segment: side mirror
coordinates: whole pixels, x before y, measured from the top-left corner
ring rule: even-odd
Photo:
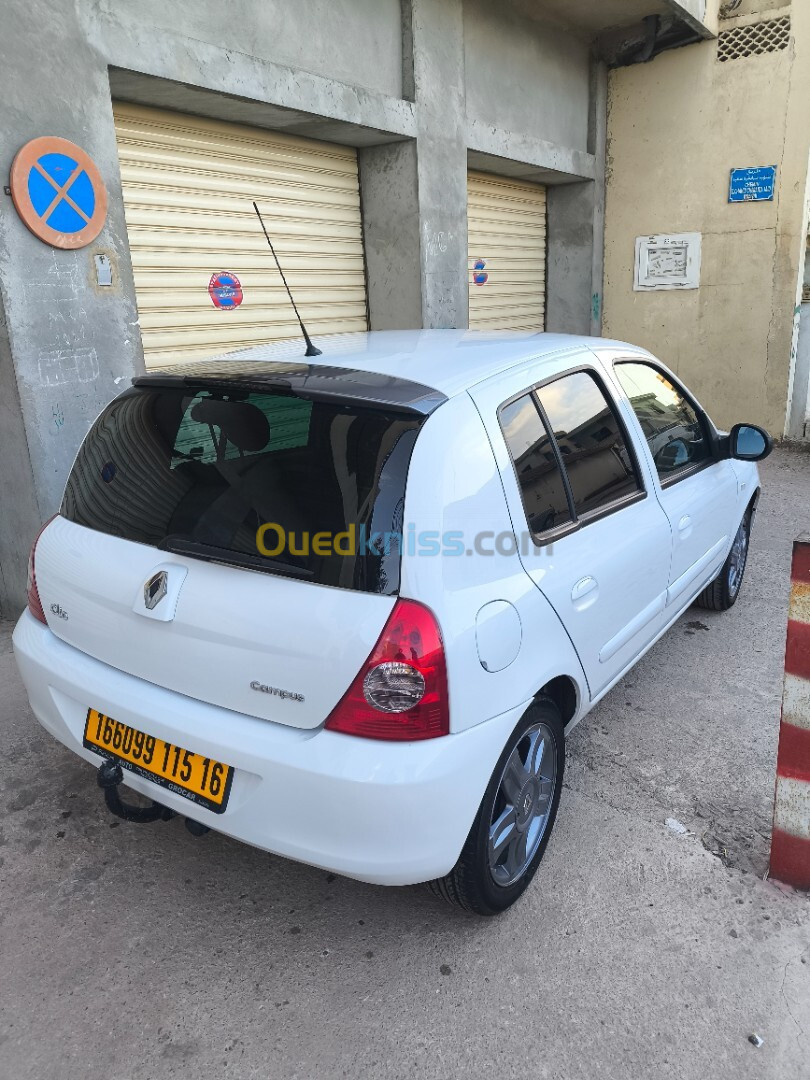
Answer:
[[[772,439],[764,429],[751,424],[737,424],[732,429],[729,436],[729,451],[730,457],[741,460],[754,462],[762,460],[770,454],[773,448]]]

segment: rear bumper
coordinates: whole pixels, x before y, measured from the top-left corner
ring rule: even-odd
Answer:
[[[13,639],[16,658],[35,715],[46,731],[97,768],[103,759],[81,744],[87,709],[91,706],[133,727],[236,767],[229,802],[223,814],[215,814],[152,782],[125,771],[126,785],[187,817],[262,849],[371,883],[410,884],[444,875],[455,864],[503,746],[523,711],[522,706],[458,734],[411,744],[377,742],[325,731],[301,731],[236,713],[180,695],[114,669],[65,644],[26,611],[18,622]]]

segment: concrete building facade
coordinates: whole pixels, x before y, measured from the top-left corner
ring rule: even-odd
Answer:
[[[808,154],[810,150],[810,5],[804,0],[729,0],[719,6],[716,37],[656,56],[647,63],[610,70],[609,84],[604,303],[604,334],[634,341],[653,350],[684,379],[723,426],[747,419],[764,425],[775,437],[807,442],[810,432],[810,346],[807,309],[810,293],[803,285],[808,218]],[[702,249],[697,288],[640,291],[633,286],[636,238],[699,234]],[[729,202],[731,169],[777,166],[772,200]]]
[[[107,190],[108,208],[104,228],[90,245],[65,251],[38,240],[20,219],[7,189],[0,206],[0,612],[11,616],[23,603],[27,552],[38,525],[56,511],[75,451],[98,411],[144,367],[144,341],[156,331],[144,313],[144,298],[166,268],[156,247],[151,269],[138,262],[148,228],[186,235],[185,255],[220,214],[237,214],[239,229],[249,229],[249,168],[230,174],[222,208],[211,207],[211,169],[204,194],[192,192],[176,214],[201,213],[200,232],[155,214],[172,203],[168,176],[189,170],[170,161],[174,146],[153,154],[154,173],[141,184],[124,153],[115,110],[159,110],[220,132],[230,124],[243,145],[272,134],[277,157],[292,140],[305,156],[310,143],[349,149],[351,182],[329,252],[360,253],[364,279],[346,287],[361,297],[360,322],[376,328],[467,326],[470,306],[489,294],[471,274],[479,254],[468,249],[468,172],[478,175],[478,197],[493,219],[509,217],[510,184],[527,195],[515,212],[536,250],[518,281],[529,317],[550,330],[599,333],[601,327],[607,77],[608,64],[641,61],[652,51],[711,37],[716,28],[703,0],[506,0],[497,6],[477,0],[238,0],[225,5],[202,0],[74,0],[8,0],[0,47],[4,107],[0,169],[6,176],[19,149],[40,135],[67,138],[92,156]],[[324,289],[333,264],[315,261],[300,288]],[[204,288],[184,265],[172,268],[178,291]],[[207,265],[212,272],[234,269],[214,250]],[[195,314],[174,312],[173,325],[194,329]],[[246,209],[232,210],[233,192],[241,189]],[[488,203],[487,175],[501,186]],[[332,225],[340,216],[331,195],[327,202]],[[301,303],[313,333],[320,324]],[[522,226],[516,226],[510,242],[520,247]],[[109,285],[100,275],[100,262],[112,272]],[[486,237],[486,221],[477,221],[477,236]],[[140,183],[140,203],[127,195]],[[488,324],[499,325],[496,302]],[[167,288],[164,315],[175,293]],[[294,207],[295,192],[281,200]]]

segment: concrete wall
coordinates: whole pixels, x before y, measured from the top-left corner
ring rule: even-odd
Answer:
[[[808,233],[804,255],[804,265],[802,277],[802,302],[798,309],[798,323],[795,340],[795,354],[787,430],[788,438],[795,441],[810,441],[810,235]],[[810,205],[808,205],[808,216],[810,219]]]
[[[4,99],[0,172],[6,177],[16,150],[36,134],[57,134],[80,144],[94,157],[107,183],[110,199],[106,225],[94,245],[79,252],[58,251],[36,240],[19,219],[8,196],[0,198],[0,280],[11,364],[0,355],[6,399],[1,437],[4,475],[0,559],[5,590],[0,603],[5,614],[21,604],[25,581],[20,572],[21,552],[29,545],[40,522],[56,512],[67,470],[80,442],[95,415],[143,365],[128,255],[106,65],[87,41],[73,5],[59,6],[34,0],[16,6],[14,18],[4,18],[0,52]],[[92,285],[92,252],[107,252],[114,267],[114,287],[103,292]],[[48,58],[38,70],[33,68],[37,57]]]
[[[280,64],[395,97],[402,97],[401,26],[401,0],[293,0],[228,0],[222,4],[197,0],[97,0],[98,12],[118,19],[125,17],[151,29],[161,40],[184,37],[217,44],[224,49],[261,58],[271,57]]]
[[[17,150],[36,135],[55,134],[77,142],[95,159],[107,187],[110,212],[97,241],[74,253],[45,246],[25,228],[7,197],[0,198],[0,297],[5,315],[0,341],[0,451],[5,466],[0,481],[0,606],[10,615],[24,603],[24,556],[39,523],[55,512],[77,447],[97,413],[143,367],[111,104],[113,97],[333,141],[358,147],[372,328],[467,325],[466,173],[468,165],[556,185],[573,184],[569,198],[550,199],[549,318],[557,329],[576,330],[588,325],[601,219],[600,143],[594,132],[594,98],[585,42],[513,11],[513,0],[491,8],[477,0],[233,0],[226,5],[207,0],[77,0],[11,0],[12,16],[4,19],[0,47],[3,112],[0,171],[6,175]],[[93,254],[107,254],[115,275],[112,289],[95,286]],[[469,78],[471,66],[481,71],[482,81]]]
[[[562,145],[587,151],[589,90],[589,42],[572,33],[547,27],[506,4],[493,4],[488,0],[464,0],[464,49],[467,114],[472,119]]]
[[[803,441],[810,440],[810,302],[800,306],[799,323],[796,347],[796,357],[794,371],[794,394],[792,400],[787,433],[790,440]]]
[[[732,15],[738,18],[744,16],[755,14],[759,14],[772,13],[781,8],[785,5],[785,0],[740,0],[739,5],[733,8]],[[723,29],[733,24],[724,19],[720,28]]]
[[[791,9],[796,44],[783,51],[718,63],[715,42],[706,42],[660,55],[653,62],[613,71],[609,78],[604,333],[649,347],[683,377],[722,426],[745,419],[763,424],[778,438],[785,433],[799,269],[803,242],[808,146],[807,100],[810,95],[810,6],[802,2]],[[633,292],[634,239],[636,235],[693,231],[703,233],[701,286],[697,291]],[[735,166],[778,164],[778,194],[774,202],[728,204],[729,170]],[[724,20],[720,30],[736,25],[736,20]]]
[[[23,601],[28,555],[31,541],[42,520],[36,501],[34,479],[27,447],[26,435],[2,298],[0,294],[0,464],[0,565],[0,619],[14,614]]]

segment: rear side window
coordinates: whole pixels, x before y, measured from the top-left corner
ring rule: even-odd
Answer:
[[[382,406],[307,400],[286,392],[220,389],[210,384],[199,389],[160,386],[132,388],[107,407],[85,440],[69,478],[61,512],[67,519],[96,530],[177,553],[293,576],[327,585],[390,594],[399,589],[400,543],[406,477],[413,447],[423,417],[389,411]]]
[[[597,380],[587,371],[578,371],[558,379],[501,407],[498,418],[513,462],[529,527],[535,535],[587,521],[591,516],[620,506],[630,499],[643,496],[643,488],[624,430],[612,405]]]
[[[537,395],[554,435],[565,465],[577,516],[597,511],[640,490],[640,485],[622,428],[603,391],[589,372],[580,371],[559,379],[539,389]]]
[[[552,441],[543,423],[533,395],[529,394],[502,408],[500,412],[500,423],[514,465],[529,526],[533,533],[541,533],[568,523],[573,520],[564,482]]]
[[[662,481],[675,478],[685,470],[711,460],[711,450],[697,411],[684,394],[665,374],[650,364],[638,362],[620,362],[615,365],[616,375],[627,395],[644,433],[658,474]]]

